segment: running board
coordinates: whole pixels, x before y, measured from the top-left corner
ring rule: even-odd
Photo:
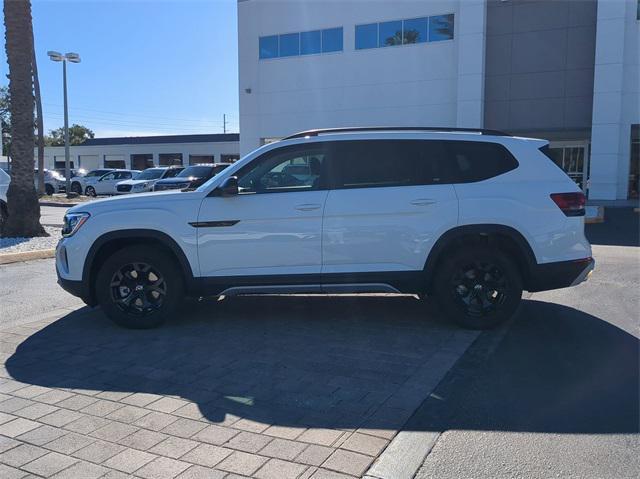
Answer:
[[[401,294],[401,292],[389,284],[383,283],[355,283],[351,284],[326,284],[322,285],[318,284],[300,285],[267,285],[261,286],[257,285],[228,288],[220,293],[220,296],[255,295],[284,294],[343,294],[366,293],[388,293]]]

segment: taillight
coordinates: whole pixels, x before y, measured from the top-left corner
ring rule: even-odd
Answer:
[[[580,192],[573,192],[571,193],[555,193],[550,195],[551,198],[562,211],[565,215],[570,217],[577,216],[585,216],[585,209],[586,199],[584,194]]]

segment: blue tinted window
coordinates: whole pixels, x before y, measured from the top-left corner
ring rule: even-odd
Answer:
[[[295,56],[300,54],[299,41],[300,36],[299,33],[293,33],[289,34],[279,35],[279,57]]]
[[[449,40],[454,38],[454,14],[449,14],[447,15],[433,16],[429,18],[429,41],[431,42],[436,41]]]
[[[316,54],[321,52],[321,30],[305,32],[300,33],[300,55],[312,54]]]
[[[326,29],[322,31],[322,52],[334,52],[343,50],[343,30],[342,26],[337,28]]]
[[[403,25],[403,44],[421,43],[427,41],[427,28],[428,18],[421,18],[404,20]]]
[[[393,21],[389,22],[384,22],[379,24],[379,46],[382,47],[397,45],[402,44],[402,21]]]
[[[375,24],[357,25],[355,28],[355,45],[356,49],[363,49],[374,48],[378,47],[378,24],[374,23]]]
[[[278,35],[273,35],[275,36],[260,37],[259,42],[259,58],[262,59],[274,58],[278,57]]]

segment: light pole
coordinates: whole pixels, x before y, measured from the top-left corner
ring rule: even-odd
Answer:
[[[67,87],[66,63],[68,61],[72,63],[80,63],[80,56],[76,53],[69,53],[63,54],[53,51],[48,51],[47,54],[52,61],[58,62],[63,61],[63,81],[64,103],[64,131],[65,153],[65,163],[66,193],[68,197],[71,193],[70,186],[70,157],[69,144],[68,121]]]

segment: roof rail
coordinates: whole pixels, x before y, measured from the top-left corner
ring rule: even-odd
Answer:
[[[508,133],[496,130],[473,128],[439,127],[417,127],[401,126],[391,127],[376,126],[372,127],[345,127],[317,129],[302,131],[286,137],[283,140],[315,136],[327,133],[344,133],[355,132],[378,131],[419,131],[448,132],[475,133],[483,135],[502,136],[512,136]]]

